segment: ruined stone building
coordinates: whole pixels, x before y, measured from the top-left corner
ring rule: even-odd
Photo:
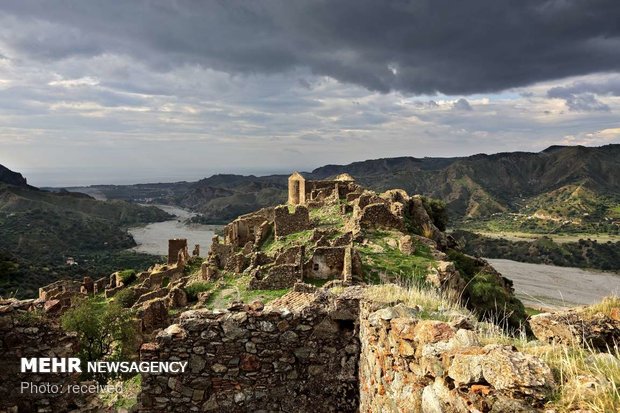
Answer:
[[[347,173],[328,180],[307,180],[296,171],[288,179],[288,205],[264,208],[258,211],[240,216],[225,227],[223,238],[215,237],[206,261],[202,268],[202,277],[207,280],[217,279],[224,272],[251,275],[250,289],[275,289],[290,288],[297,282],[308,280],[328,281],[333,280],[351,283],[362,279],[362,263],[354,241],[362,239],[364,231],[376,228],[404,231],[413,218],[419,226],[424,225],[437,242],[442,242],[443,234],[435,226],[425,209],[421,197],[409,197],[403,190],[394,190],[380,194],[364,189]],[[330,220],[340,222],[339,226],[333,227]],[[300,242],[307,245],[300,249]]]
[[[344,198],[347,194],[360,189],[359,185],[356,184],[354,178],[347,174],[338,175],[334,180],[306,180],[299,172],[294,172],[288,179],[288,205],[319,205],[321,202],[329,200],[336,200]]]

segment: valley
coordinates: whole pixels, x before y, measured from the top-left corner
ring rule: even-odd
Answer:
[[[212,238],[222,227],[218,225],[207,225],[186,222],[196,214],[190,211],[177,207],[162,205],[157,205],[157,207],[174,216],[174,219],[128,228],[128,231],[135,241],[137,245],[131,248],[132,251],[148,254],[162,256],[167,254],[168,240],[174,238],[185,238],[192,246],[196,244],[200,245],[200,256],[205,257],[208,250],[211,244]]]
[[[442,200],[446,205],[450,230],[463,230],[481,236],[467,251],[491,257],[512,259],[519,261],[620,271],[618,244],[620,240],[620,145],[608,145],[600,147],[552,146],[539,153],[514,152],[451,158],[424,158],[404,157],[369,160],[343,165],[327,165],[304,174],[307,178],[320,179],[347,172],[368,188],[379,191],[394,187]],[[112,199],[151,204],[164,204],[188,209],[196,213],[190,221],[203,224],[221,224],[241,214],[280,203],[286,199],[286,175],[255,176],[229,175],[220,174],[194,182],[158,183],[130,185],[104,185],[70,188],[70,190],[92,193]],[[551,245],[554,254],[539,251],[547,238],[563,246]],[[595,242],[599,245],[583,247],[583,243]]]

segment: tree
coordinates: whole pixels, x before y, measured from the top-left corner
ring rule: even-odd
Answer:
[[[75,332],[78,336],[80,347],[79,357],[83,362],[109,360],[118,360],[130,356],[133,351],[135,336],[133,318],[133,314],[130,309],[125,309],[115,303],[109,304],[99,298],[90,298],[82,301],[67,311],[61,318],[61,324],[66,331]]]

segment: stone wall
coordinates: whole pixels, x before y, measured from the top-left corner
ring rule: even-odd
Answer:
[[[302,282],[303,276],[299,264],[282,264],[269,267],[266,275],[261,274],[261,270],[254,272],[254,277],[250,280],[249,289],[257,290],[272,289],[279,289],[290,288],[297,282]]]
[[[391,212],[388,205],[380,202],[367,205],[362,209],[359,218],[359,224],[361,228],[382,228],[393,229],[401,231],[404,230],[404,221]]]
[[[168,264],[174,264],[178,262],[180,252],[186,257],[188,256],[187,247],[188,249],[187,239],[170,239],[168,243]]]
[[[180,316],[179,323],[171,326],[157,336],[155,343],[146,343],[141,350],[141,360],[174,360],[189,361],[188,372],[175,376],[142,375],[141,412],[177,412],[200,411],[229,412],[271,411],[317,412],[357,412],[358,403],[358,390],[357,365],[359,354],[357,314],[358,302],[354,299],[338,302],[326,296],[300,293],[291,293],[260,312],[260,306],[236,312],[213,312],[206,310],[187,311]]]
[[[0,411],[35,412],[57,412],[68,411],[76,407],[66,394],[45,394],[25,392],[20,392],[20,382],[31,382],[35,384],[57,384],[63,387],[69,384],[78,382],[78,375],[65,373],[53,374],[20,373],[20,357],[75,357],[78,348],[77,339],[75,335],[65,333],[56,325],[30,312],[15,307],[28,302],[10,301],[0,302]]]
[[[290,212],[288,206],[280,206],[275,208],[274,231],[276,237],[282,237],[311,228],[309,216],[308,208],[302,205],[295,206],[294,212]]]
[[[461,320],[450,323],[434,320],[424,320],[419,318],[416,310],[400,304],[378,309],[373,303],[363,303],[360,320],[361,352],[359,365],[360,375],[360,411],[373,413],[408,412],[438,413],[447,412],[543,412],[545,403],[555,386],[551,371],[547,365],[538,358],[516,351],[513,347],[495,344],[482,346],[468,321]]]
[[[224,229],[224,239],[226,244],[238,247],[242,247],[249,242],[256,243],[265,238],[270,230],[270,224],[274,219],[274,208],[264,208],[252,213],[240,216],[229,224]]]

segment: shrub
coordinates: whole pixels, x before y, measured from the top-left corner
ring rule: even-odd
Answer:
[[[519,330],[523,328],[527,329],[527,316],[524,305],[511,292],[511,281],[498,275],[481,272],[484,268],[478,261],[456,250],[449,250],[448,255],[467,283],[465,290],[462,297],[468,308],[478,314],[479,318],[491,321],[509,330]]]
[[[441,231],[445,231],[448,223],[448,217],[446,208],[446,204],[441,200],[427,197],[422,197],[423,204],[425,209],[433,221],[434,225]]]
[[[119,273],[118,273],[124,285],[128,285],[135,281],[137,277],[136,276],[136,271],[132,269],[125,269],[127,270],[119,271]]]
[[[117,304],[109,304],[98,298],[90,298],[82,301],[77,305],[68,310],[61,318],[61,326],[67,331],[77,333],[80,347],[79,356],[83,362],[93,361],[123,359],[132,353],[134,345],[135,335],[133,320],[133,313]],[[85,372],[86,378],[94,378],[102,382],[106,382],[110,375],[87,375]]]
[[[135,303],[137,299],[136,294],[134,290],[129,288],[125,288],[114,295],[114,301],[124,308],[129,308]]]
[[[188,297],[188,301],[196,301],[198,297],[198,293],[208,291],[211,287],[210,283],[197,281],[187,285],[184,289]]]

